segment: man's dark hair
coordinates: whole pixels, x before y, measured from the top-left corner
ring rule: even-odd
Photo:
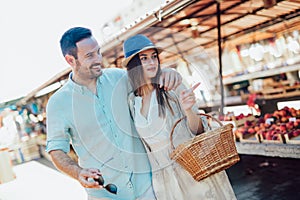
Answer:
[[[92,37],[92,33],[90,29],[81,27],[75,27],[70,29],[64,33],[60,40],[60,44],[61,50],[64,56],[68,54],[74,56],[76,60],[77,58],[77,48],[76,43],[84,39]]]

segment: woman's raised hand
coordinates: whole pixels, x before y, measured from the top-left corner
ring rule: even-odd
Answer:
[[[188,89],[186,89],[182,91],[181,91],[179,99],[180,101],[181,107],[182,105],[183,110],[187,111],[191,109],[192,107],[196,102],[195,94],[194,91],[200,84],[200,82],[196,83],[195,85]]]

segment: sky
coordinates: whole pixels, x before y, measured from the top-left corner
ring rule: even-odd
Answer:
[[[60,72],[69,67],[62,56],[59,46],[59,40],[62,34],[68,29],[74,26],[83,26],[91,29],[96,39],[100,40],[100,29],[103,24],[111,20],[122,10],[130,6],[133,0],[50,0],[46,1],[42,0],[15,0],[7,1],[1,0],[0,3],[0,103],[6,102],[26,95]]]

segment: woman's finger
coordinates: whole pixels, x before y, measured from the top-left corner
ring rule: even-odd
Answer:
[[[191,87],[192,91],[193,91],[202,83],[199,82],[197,83],[193,86]]]
[[[196,99],[194,95],[190,95],[188,96],[179,98],[181,99],[179,100],[183,103],[185,103],[191,101],[195,101],[195,99]]]

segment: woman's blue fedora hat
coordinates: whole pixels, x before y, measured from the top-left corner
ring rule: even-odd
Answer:
[[[124,41],[123,45],[124,59],[122,62],[122,64],[125,68],[126,67],[129,61],[137,54],[145,50],[152,49],[157,49],[158,53],[160,53],[162,52],[162,48],[155,46],[151,40],[147,37],[146,36],[141,34],[138,34],[131,37]]]

